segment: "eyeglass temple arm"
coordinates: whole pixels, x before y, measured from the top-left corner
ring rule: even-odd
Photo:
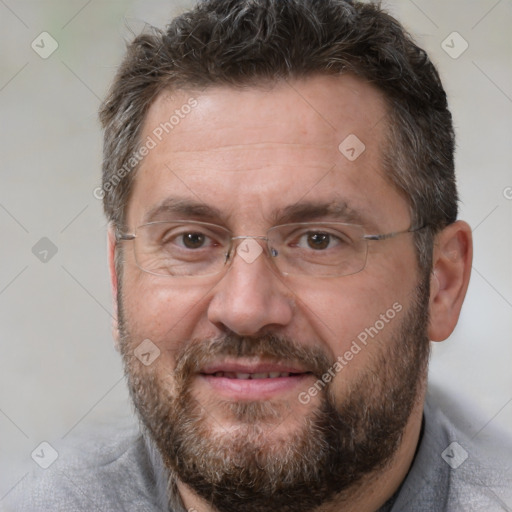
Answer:
[[[392,238],[400,234],[410,233],[411,232],[415,232],[425,228],[427,226],[425,225],[422,226],[408,229],[408,230],[392,232],[393,233],[382,234],[368,235],[364,235],[363,238],[367,240],[384,240]]]
[[[116,241],[122,241],[133,240],[137,237],[136,236],[135,234],[123,233],[119,230],[117,228],[115,231],[115,235]]]

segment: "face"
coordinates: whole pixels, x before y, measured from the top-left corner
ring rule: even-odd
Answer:
[[[383,467],[394,455],[422,385],[427,361],[428,280],[419,274],[411,233],[368,243],[367,265],[361,272],[341,277],[318,277],[281,274],[265,251],[253,260],[235,251],[223,273],[206,277],[172,277],[149,274],[137,267],[131,242],[123,242],[124,260],[118,303],[122,352],[136,409],[170,469],[195,492],[224,511],[263,511],[286,505],[290,511],[308,510],[340,493],[353,489],[361,479]],[[195,220],[220,225],[236,235],[265,235],[272,226],[289,222],[358,222],[367,234],[388,233],[410,228],[410,212],[406,201],[389,183],[380,162],[385,142],[385,108],[382,96],[369,85],[349,75],[340,77],[318,77],[261,88],[211,88],[204,91],[162,93],[148,111],[142,139],[153,138],[158,144],[147,153],[137,174],[125,219],[129,233],[149,220]],[[149,366],[135,356],[142,341],[148,340],[161,351]],[[161,128],[175,114],[175,122],[167,135]],[[289,493],[301,498],[288,502]]]

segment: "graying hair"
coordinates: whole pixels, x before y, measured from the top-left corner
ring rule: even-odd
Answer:
[[[337,75],[350,72],[367,81],[384,93],[388,107],[387,146],[383,152],[383,164],[388,178],[409,202],[413,226],[426,228],[415,234],[419,265],[425,272],[431,269],[433,234],[457,219],[457,194],[454,170],[454,134],[445,92],[436,69],[426,54],[396,20],[381,9],[380,5],[338,0],[204,0],[191,10],[174,19],[164,31],[152,29],[151,33],[138,36],[130,45],[110,91],[100,110],[100,118],[105,131],[103,169],[104,209],[108,219],[116,226],[123,226],[136,168],[130,169],[119,181],[119,172],[140,146],[141,129],[149,107],[161,91],[224,85],[230,87],[247,87],[256,83],[305,78],[314,74]]]

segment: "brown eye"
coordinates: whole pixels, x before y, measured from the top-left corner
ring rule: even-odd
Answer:
[[[311,249],[318,250],[326,249],[329,245],[331,238],[330,234],[324,233],[315,233],[313,234],[309,234],[307,240],[308,245]]]
[[[206,238],[204,234],[200,233],[186,233],[182,235],[183,245],[189,249],[195,249],[199,248],[203,246]]]

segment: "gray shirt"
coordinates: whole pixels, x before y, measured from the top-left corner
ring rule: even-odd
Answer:
[[[24,479],[0,504],[0,510],[10,512],[132,512],[184,512],[179,496],[174,496],[172,508],[168,508],[166,490],[167,475],[159,455],[141,434],[135,422],[131,421],[84,443],[73,446],[71,450],[60,449],[58,459],[46,470],[38,469]],[[469,438],[428,398],[424,410],[424,419],[421,439],[410,471],[398,491],[378,512],[477,512],[512,511],[512,443],[508,440],[499,445],[499,454],[493,453]]]

